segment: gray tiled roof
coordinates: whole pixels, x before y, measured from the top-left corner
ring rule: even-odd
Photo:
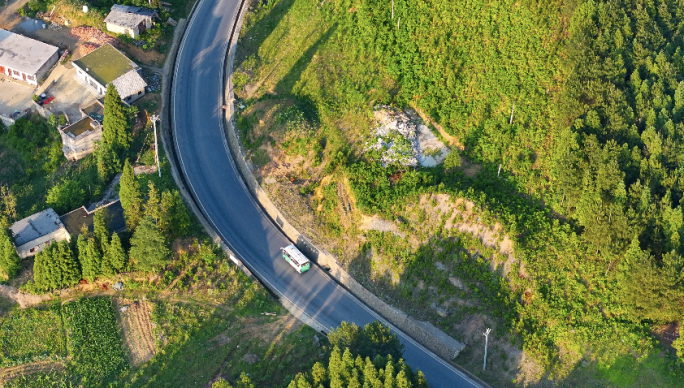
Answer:
[[[113,83],[119,94],[122,99],[135,94],[144,89],[148,85],[141,76],[140,76],[136,70],[131,70],[114,80]]]
[[[139,25],[143,21],[156,15],[156,11],[140,7],[117,5],[113,5],[110,12],[104,21],[104,22],[132,29]]]
[[[31,75],[36,74],[47,61],[57,53],[59,49],[56,47],[0,28],[0,65],[6,67]]]
[[[41,212],[32,215],[14,223],[10,228],[12,234],[15,240],[15,245],[19,246],[43,236],[47,235],[57,230],[63,226],[59,216],[57,214],[51,207]]]

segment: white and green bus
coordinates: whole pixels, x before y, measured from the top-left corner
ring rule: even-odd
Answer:
[[[290,245],[281,249],[282,253],[284,259],[291,265],[300,273],[302,273],[310,269],[310,262],[303,253],[301,253],[294,245]]]

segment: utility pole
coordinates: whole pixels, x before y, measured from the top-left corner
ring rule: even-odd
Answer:
[[[154,141],[155,155],[155,159],[158,171],[159,176],[161,179],[161,172],[159,160],[158,147],[156,128],[156,121],[160,121],[160,117],[157,115],[152,115],[150,118],[151,122],[152,121],[154,133]]]
[[[513,102],[511,116],[510,118],[509,125],[512,124],[513,117],[515,108],[515,104]]]
[[[391,15],[392,15],[391,17],[393,21],[394,15],[394,0],[392,0],[392,8]]]
[[[485,344],[484,361],[483,367],[483,371],[486,370],[487,358],[488,337],[489,333],[490,335],[491,330],[490,328],[487,328],[484,334],[486,340]]]

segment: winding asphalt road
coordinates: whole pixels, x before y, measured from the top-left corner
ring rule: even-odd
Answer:
[[[300,275],[281,258],[279,249],[289,244],[288,240],[261,209],[250,194],[241,178],[223,135],[221,103],[224,89],[222,82],[223,66],[231,33],[239,12],[240,0],[200,0],[191,19],[181,43],[173,72],[171,112],[174,145],[186,183],[201,210],[222,238],[259,279],[325,327],[336,327],[343,321],[353,322],[359,325],[382,319],[332,280],[325,272],[315,266],[309,271]],[[481,387],[461,372],[445,362],[402,333],[396,331],[405,347],[404,358],[408,364],[423,371],[431,387]]]

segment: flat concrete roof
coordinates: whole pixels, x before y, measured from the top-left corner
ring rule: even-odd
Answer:
[[[136,64],[115,48],[109,44],[106,44],[101,47],[73,62],[77,66],[86,72],[104,87],[116,79],[130,71],[139,68]]]
[[[85,117],[73,124],[67,127],[62,129],[63,132],[72,134],[75,138],[76,137],[89,130],[94,131],[95,129],[92,125],[93,120],[89,117]]]
[[[33,75],[37,73],[46,62],[60,50],[56,47],[0,28],[0,66],[8,67],[29,75]]]
[[[91,231],[93,230],[94,216],[94,211],[88,212],[85,207],[80,207],[60,217],[61,222],[63,223],[68,232],[72,235],[78,235],[83,225],[86,225]],[[122,207],[119,200],[117,200],[100,208],[106,212],[106,216],[107,226],[111,232],[120,232],[126,230],[126,225]]]

